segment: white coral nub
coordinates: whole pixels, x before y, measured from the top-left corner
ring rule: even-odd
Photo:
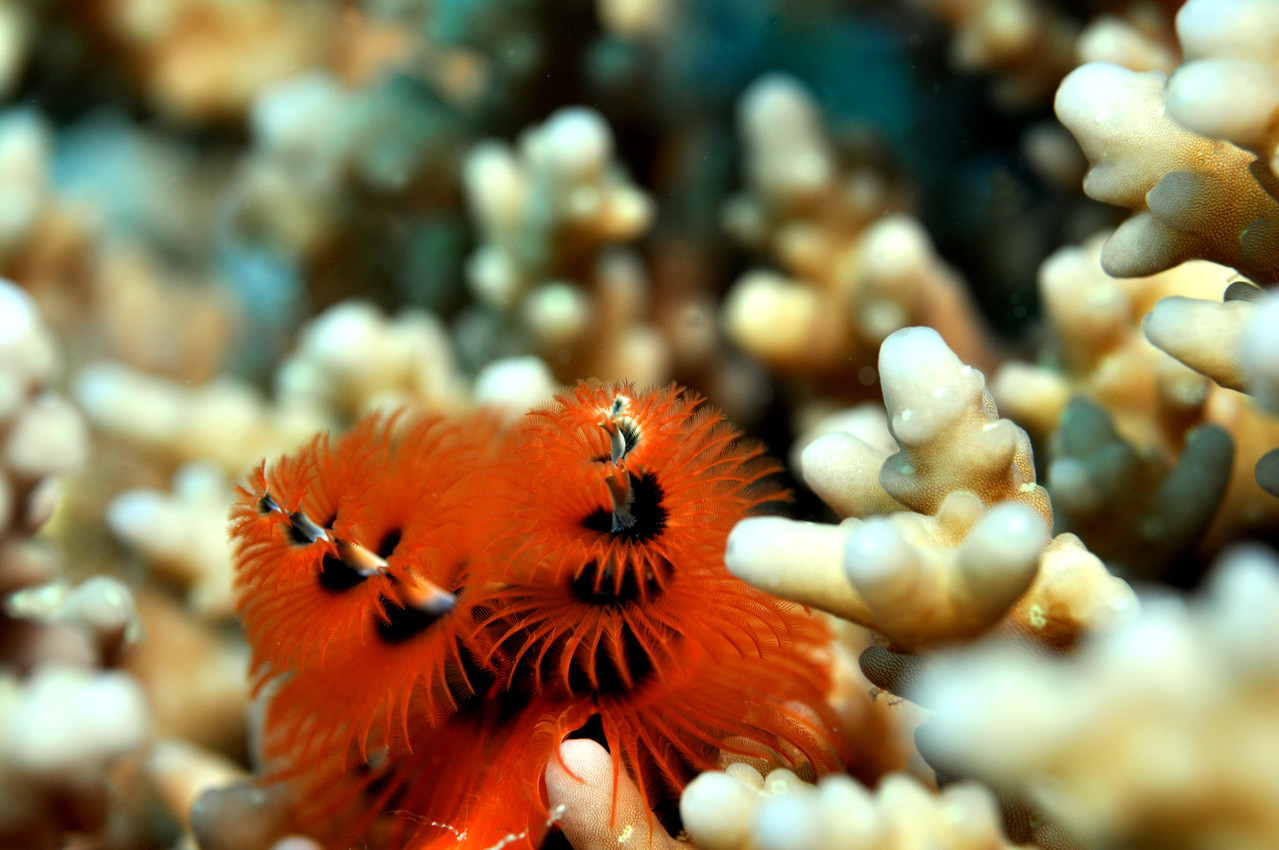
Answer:
[[[1144,333],[1151,343],[1200,373],[1231,389],[1244,390],[1244,383],[1239,353],[1244,329],[1256,306],[1248,301],[1223,302],[1174,296],[1160,300],[1142,322]]]
[[[575,850],[613,850],[630,847],[652,850],[676,850],[685,846],[668,835],[645,805],[638,788],[629,776],[614,777],[613,757],[602,747],[590,739],[567,740],[560,745],[558,757],[549,761],[544,775],[551,819],[557,823]]]
[[[1222,386],[1250,394],[1264,411],[1279,412],[1279,297],[1258,292],[1255,298],[1234,300],[1224,302],[1182,297],[1170,297],[1159,301],[1143,321],[1143,330],[1151,343]]]
[[[701,850],[824,850],[831,847],[846,850],[915,850],[926,847],[938,850],[1013,850],[1003,834],[997,804],[988,791],[973,783],[954,783],[939,793],[933,793],[905,774],[889,774],[873,792],[846,775],[831,775],[812,786],[785,769],[774,770],[766,777],[739,763],[721,772],[706,772],[689,784],[681,798],[680,813],[691,840]]]
[[[1279,6],[1267,0],[1188,0],[1177,14],[1176,29],[1187,61],[1169,81],[1167,100],[1171,117],[1187,128],[1207,136],[1223,138],[1261,155],[1274,173],[1279,159],[1279,128],[1275,127],[1279,109]]]
[[[1271,413],[1279,413],[1279,297],[1271,295],[1256,306],[1245,327],[1240,344],[1240,358],[1244,385],[1260,406]]]

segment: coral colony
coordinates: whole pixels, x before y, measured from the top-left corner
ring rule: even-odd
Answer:
[[[677,850],[1273,850],[1279,846],[1279,244],[1279,3],[1274,0],[867,0],[845,3],[768,0],[45,0],[0,6],[0,848],[130,850]]]

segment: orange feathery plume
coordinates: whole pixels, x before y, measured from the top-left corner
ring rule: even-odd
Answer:
[[[829,687],[828,666],[820,656],[829,636],[816,620],[805,619],[796,624],[797,640],[785,650],[754,657],[733,653],[707,653],[694,648],[677,673],[661,681],[649,681],[627,694],[610,693],[573,703],[554,719],[559,743],[571,732],[598,722],[598,735],[613,756],[615,784],[623,769],[637,779],[643,799],[650,808],[676,801],[685,784],[700,772],[722,768],[724,756],[765,767],[783,765],[810,779],[842,768],[837,721],[825,700]]]
[[[776,468],[696,396],[670,388],[638,396],[630,386],[578,386],[571,395],[558,396],[553,407],[535,411],[508,443],[501,513],[485,561],[497,564],[498,596],[478,599],[488,666],[501,671],[506,686],[538,691],[550,686],[575,694],[633,688],[644,676],[662,676],[685,655],[680,642],[723,642],[758,655],[762,642],[775,646],[788,638],[787,607],[731,577],[721,563],[724,543],[733,523],[762,504],[785,496],[764,479]]]
[[[756,754],[785,753],[781,761],[794,762],[794,750],[821,772],[839,767],[829,722],[801,718],[787,705],[794,700],[821,709],[828,683],[826,669],[813,652],[825,632],[796,606],[771,598],[730,576],[721,559],[729,530],[743,516],[786,495],[767,478],[777,468],[692,392],[668,388],[640,394],[629,384],[580,386],[529,416],[507,445],[500,519],[477,570],[498,580],[474,602],[484,662],[503,686],[558,699],[565,708],[552,719],[562,737],[597,716],[612,756],[638,778],[646,796],[677,792],[694,772],[715,767],[730,738]]]
[[[231,514],[239,610],[247,638],[254,651],[253,673],[258,681],[292,668],[322,665],[331,646],[347,651],[352,641],[358,643],[370,620],[381,613],[383,599],[392,593],[390,571],[378,567],[376,551],[383,546],[351,548],[349,535],[346,561],[338,551],[334,526],[340,521],[349,528],[351,515],[369,503],[368,493],[384,480],[389,466],[390,422],[375,416],[362,421],[333,448],[326,433],[316,437],[305,450],[281,460],[267,473],[264,464],[251,473],[247,487],[239,488]]]
[[[295,824],[338,847],[360,840],[377,847],[535,847],[549,828],[540,775],[566,736],[592,734],[607,745],[618,769],[636,777],[649,807],[671,801],[696,772],[718,766],[724,753],[817,774],[840,766],[833,714],[824,706],[830,667],[821,655],[827,632],[801,608],[765,595],[729,575],[722,561],[727,535],[737,520],[787,494],[769,479],[778,468],[694,394],[674,387],[639,393],[630,384],[582,384],[503,435],[493,421],[371,416],[335,442],[324,436],[269,469],[255,469],[232,511],[240,610],[251,647],[255,685],[269,698],[262,744],[270,781],[284,783],[293,794]]]
[[[266,472],[257,469],[232,511],[240,608],[258,685],[273,681],[265,742],[266,756],[295,770],[336,751],[346,757],[350,744],[362,760],[368,746],[412,747],[408,730],[413,716],[437,725],[475,692],[461,635],[471,630],[465,565],[475,545],[468,521],[485,496],[483,471],[495,440],[496,426],[481,419],[460,425],[429,417],[401,423],[397,417],[367,417],[333,445],[325,436]]]
[[[289,777],[294,823],[334,847],[356,846],[430,848],[490,848],[500,846],[514,850],[533,850],[548,831],[549,821],[540,786],[541,775],[553,749],[552,731],[543,720],[546,711],[519,701],[511,703],[494,693],[475,699],[439,726],[418,722],[411,728],[415,747],[409,753],[384,750],[370,753],[369,761],[349,765],[333,754],[327,764]]]

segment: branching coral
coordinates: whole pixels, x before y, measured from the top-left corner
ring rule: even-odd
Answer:
[[[813,850],[835,844],[857,850],[922,850],[928,848],[963,850],[993,850],[1013,847],[1002,835],[997,809],[989,794],[975,786],[954,786],[938,796],[904,773],[885,777],[874,793],[846,775],[827,776],[814,785],[784,767],[767,771],[767,777],[749,763],[730,759],[724,770],[704,773],[688,785],[680,800],[680,815],[687,839],[702,850]],[[551,815],[575,850],[605,850],[610,847],[647,846],[673,849],[686,844],[672,839],[664,827],[643,805],[637,786],[629,776],[614,777],[612,761],[607,752],[590,740],[573,740],[561,745],[560,758],[547,765],[546,782]]]
[[[1228,278],[1228,269],[1198,260],[1145,278],[1111,278],[1102,271],[1099,260],[1102,234],[1081,245],[1058,249],[1040,267],[1039,286],[1053,342],[1036,363],[1013,361],[1002,366],[991,386],[1002,411],[1037,437],[1046,450],[1045,483],[1053,499],[1055,530],[1077,532],[1111,566],[1142,577],[1159,574],[1181,556],[1192,554],[1226,494],[1246,484],[1231,476],[1234,441],[1222,424],[1205,424],[1221,390],[1147,341],[1140,322],[1153,305],[1177,303],[1183,295],[1215,294]]]
[[[1273,181],[1279,170],[1279,58],[1276,42],[1279,37],[1279,12],[1265,0],[1188,0],[1177,15],[1177,34],[1185,55],[1185,63],[1169,81],[1166,100],[1170,116],[1184,127],[1208,137],[1225,139],[1258,155],[1271,171],[1270,181],[1258,176],[1272,196],[1279,186]],[[1274,240],[1277,234],[1272,230],[1267,237]]]
[[[9,97],[16,87],[24,70],[30,52],[36,40],[36,26],[34,17],[29,10],[18,4],[11,3],[0,7],[0,96]]]
[[[1128,3],[1121,14],[1102,14],[1089,21],[1080,33],[1075,46],[1075,58],[1084,64],[1097,61],[1108,62],[1136,71],[1156,70],[1170,73],[1177,65],[1178,53],[1172,26],[1163,14],[1150,3]]]
[[[82,417],[50,387],[60,369],[60,355],[30,296],[11,283],[0,278],[0,596],[55,579],[59,566],[57,556],[33,535],[50,519],[58,503],[57,475],[77,471],[88,460],[88,436]],[[0,631],[11,631],[13,623],[0,615]]]
[[[1182,127],[1166,113],[1164,74],[1155,71],[1140,73],[1100,62],[1076,68],[1062,83],[1056,98],[1057,115],[1079,140],[1092,165],[1083,187],[1090,197],[1130,208],[1136,213],[1117,230],[1103,248],[1102,261],[1107,271],[1118,276],[1141,276],[1167,269],[1193,257],[1232,266],[1261,284],[1279,279],[1279,201],[1267,187],[1275,184],[1275,175],[1253,154],[1225,141],[1204,137]]]
[[[0,621],[0,666],[7,669],[0,718],[7,740],[0,748],[0,796],[5,802],[0,843],[25,848],[61,846],[66,829],[88,836],[115,829],[110,820],[130,810],[123,789],[137,781],[134,757],[141,754],[154,727],[224,744],[241,740],[243,662],[225,664],[226,642],[203,634],[206,643],[195,647],[187,640],[188,623],[154,618],[147,598],[136,600],[129,587],[111,576],[97,575],[76,583],[60,577],[61,563],[53,544],[28,536],[48,519],[56,500],[51,476],[85,462],[89,439],[80,416],[47,388],[60,359],[29,298],[6,282],[0,288],[0,382],[8,398],[3,486],[9,501],[0,557],[0,593],[6,594]],[[214,520],[214,548],[183,549],[178,558],[202,560],[206,570],[223,571],[224,601],[229,591],[224,551],[221,567],[208,565],[221,551],[225,496]],[[140,653],[137,644],[145,635],[144,622],[165,637],[159,645],[178,653],[156,676],[157,643],[153,638]],[[58,543],[73,539],[80,529],[63,517],[57,524]],[[182,528],[182,522],[149,527],[141,532],[148,540]],[[129,672],[94,670],[103,665],[123,665]],[[187,677],[174,675],[176,663],[186,667]]]
[[[664,344],[645,320],[648,281],[636,257],[621,247],[647,230],[653,215],[651,199],[627,178],[614,156],[612,133],[602,117],[592,109],[563,109],[521,136],[517,150],[497,141],[484,142],[471,152],[464,170],[465,184],[471,210],[484,242],[468,263],[468,279],[482,305],[514,313],[515,325],[556,369],[607,376],[626,374],[646,384],[664,379],[669,368]]]
[[[1083,394],[1106,407],[1122,436],[1144,447],[1174,455],[1187,426],[1200,418],[1208,393],[1208,383],[1150,344],[1142,333],[1142,320],[1156,303],[1174,296],[1201,298],[1218,297],[1230,275],[1229,269],[1206,262],[1193,262],[1144,278],[1114,278],[1103,273],[1100,260],[1105,235],[1097,234],[1080,245],[1060,248],[1041,263],[1037,285],[1052,340],[1035,363],[1012,361],[1003,365],[992,379],[991,393],[1003,412],[1041,441],[1054,431],[1070,397]]]
[[[241,768],[224,756],[182,740],[162,739],[154,743],[144,763],[144,770],[150,781],[159,791],[170,810],[179,813],[184,825],[188,825],[193,802],[205,791],[224,787],[249,778]]]
[[[1144,322],[1145,332],[1154,344],[1223,387],[1253,394],[1272,412],[1279,410],[1271,353],[1268,347],[1274,338],[1267,332],[1274,327],[1274,308],[1265,306],[1277,299],[1242,281],[1238,281],[1228,289],[1224,302],[1186,297],[1169,297],[1156,305]]]
[[[222,376],[199,388],[144,374],[116,364],[98,363],[83,369],[76,378],[75,395],[91,423],[104,434],[179,463],[200,458],[214,462],[229,474],[238,474],[245,463],[265,453],[297,445],[329,422],[324,412],[312,406],[277,407],[268,404],[258,392],[242,381]]]
[[[996,96],[1010,104],[1032,102],[1051,90],[1069,67],[1073,57],[1078,25],[1047,3],[1036,0],[999,0],[985,3],[975,0],[911,0],[913,4],[941,17],[956,30],[950,49],[951,62],[957,67],[970,72],[994,72],[999,75]]]
[[[611,848],[642,847],[673,850],[685,845],[671,838],[646,805],[633,779],[627,776],[617,776],[614,761],[602,747],[590,740],[572,740],[560,745],[559,756],[548,763],[545,780],[551,816],[575,850],[607,850]]]
[[[1000,787],[1025,789],[1037,803],[1080,835],[1102,846],[1156,846],[1170,848],[1268,848],[1279,838],[1279,776],[1268,754],[1277,744],[1273,719],[1279,707],[1275,625],[1279,611],[1279,563],[1269,551],[1243,548],[1223,558],[1202,596],[1188,603],[1167,596],[1147,601],[1139,618],[1088,640],[1083,651],[1068,661],[996,645],[962,654],[925,673],[922,699],[937,709],[929,738],[942,758]]]
[[[222,755],[179,740],[165,739],[154,743],[142,769],[169,809],[191,830],[199,847],[210,850],[323,850],[317,842],[303,836],[287,834],[278,795],[265,793],[254,785],[242,768]]]
[[[25,588],[10,594],[4,599],[3,614],[14,619],[55,627],[70,626],[81,632],[89,641],[89,645],[96,651],[90,657],[93,662],[113,664],[118,662],[122,650],[139,638],[139,626],[133,597],[127,585],[109,576],[95,575],[72,587],[65,582],[52,582]]]
[[[92,833],[103,829],[113,797],[123,790],[110,780],[112,768],[124,758],[141,752],[149,733],[149,716],[141,689],[131,677],[117,671],[96,672],[72,666],[46,665],[22,682],[9,673],[0,673],[0,840],[10,847],[35,849],[62,846],[68,831]]]
[[[105,520],[114,534],[145,557],[157,574],[171,581],[187,593],[187,605],[202,616],[211,619],[228,618],[234,610],[230,548],[225,537],[225,506],[231,498],[232,488],[225,476],[213,466],[192,463],[182,467],[175,477],[172,494],[150,489],[134,489],[117,495],[108,508]]]
[[[406,310],[391,319],[367,302],[347,301],[330,308],[303,328],[296,348],[284,362],[276,376],[276,396],[286,409],[313,407],[329,411],[348,421],[374,408],[388,409],[410,403],[429,410],[458,410],[466,403],[466,387],[458,370],[448,332],[435,315],[424,311]]]
[[[1103,266],[1114,275],[1142,274],[1169,268],[1195,256],[1230,265],[1263,287],[1279,281],[1279,183],[1270,161],[1275,141],[1267,123],[1279,100],[1273,42],[1279,21],[1269,3],[1195,0],[1180,10],[1176,25],[1189,62],[1166,83],[1161,73],[1138,74],[1098,62],[1076,70],[1063,83],[1057,97],[1057,113],[1078,139],[1094,165],[1085,179],[1084,190],[1093,197],[1132,208],[1137,213],[1116,231],[1101,253]],[[1150,342],[1224,387],[1256,393],[1264,409],[1274,410],[1273,327],[1258,289],[1241,280],[1226,289],[1224,302],[1179,294],[1156,303],[1143,322]],[[1203,414],[1225,426],[1237,440],[1236,473],[1226,503],[1223,525],[1253,527],[1268,513],[1250,472],[1279,440],[1270,417],[1219,393],[1207,399]],[[1275,490],[1268,466],[1256,466],[1263,485]]]
[[[850,518],[840,528],[776,519],[753,519],[739,524],[730,537],[726,559],[731,571],[756,585],[826,610],[882,633],[896,647],[912,650],[976,636],[996,626],[1065,647],[1089,628],[1112,619],[1131,607],[1132,593],[1070,534],[1048,539],[1052,516],[1046,492],[1035,483],[1029,439],[1011,421],[999,419],[979,372],[961,363],[931,329],[911,328],[890,336],[881,350],[880,370],[891,431],[902,448],[891,456],[848,434],[820,437],[803,454],[804,474],[819,493],[837,493],[834,506]]]
[[[49,507],[37,486],[45,477],[75,470],[85,462],[87,455],[87,436],[82,419],[64,399],[45,388],[55,376],[60,364],[51,336],[42,323],[29,296],[11,283],[0,279],[0,389],[0,419],[4,425],[0,459],[4,473],[0,481],[0,526],[37,527],[48,517]]]
[[[0,222],[0,258],[8,267],[29,238],[50,201],[51,192],[47,173],[52,141],[50,128],[34,112],[9,112],[0,121],[0,172],[5,178],[2,198],[5,214]]]
[[[907,214],[884,215],[902,205],[884,178],[868,167],[843,169],[812,98],[794,79],[777,74],[757,80],[744,95],[739,111],[739,130],[746,146],[747,191],[729,200],[724,213],[726,227],[744,244],[779,265],[782,271],[757,269],[740,278],[727,295],[722,318],[729,339],[772,368],[841,386],[841,392],[868,380],[858,372],[871,364],[879,344],[892,332],[913,323],[934,326],[964,358],[982,361],[990,354],[982,329],[956,275],[941,262],[923,228]]]
[[[1248,283],[1239,280],[1227,290],[1225,302],[1173,297],[1161,301],[1148,315],[1143,327],[1152,342],[1220,385],[1247,393],[1251,401],[1221,394],[1214,398],[1208,414],[1236,431],[1245,449],[1236,465],[1237,501],[1244,504],[1245,526],[1270,513],[1265,502],[1249,496],[1253,474],[1259,486],[1271,495],[1279,493],[1279,471],[1275,465],[1279,431],[1279,351],[1275,329],[1279,324],[1279,297],[1265,293]]]
[[[302,7],[279,0],[250,0],[229,5],[198,0],[158,3],[133,0],[111,0],[100,5],[101,26],[128,56],[142,80],[146,93],[160,109],[185,120],[209,120],[241,115],[256,93],[271,83],[304,69],[328,62],[354,70],[368,66],[368,52],[394,55],[397,39],[389,41],[359,15],[344,16],[324,3]]]
[[[17,107],[0,112],[0,272],[29,292],[56,333],[79,340],[68,348],[73,363],[90,347],[100,356],[120,359],[134,366],[192,380],[205,380],[219,370],[227,341],[239,318],[233,298],[207,269],[194,269],[174,261],[174,256],[192,249],[192,230],[203,230],[209,202],[208,175],[193,168],[191,157],[157,134],[129,127],[108,112],[83,121],[72,138],[57,137],[53,123],[37,109]],[[153,252],[132,238],[120,238],[125,231],[144,231],[168,246],[165,252]],[[153,192],[163,185],[167,203],[156,203]],[[97,171],[91,163],[110,160],[111,164]]]
[[[193,461],[212,462],[232,476],[260,457],[299,446],[317,431],[376,409],[393,409],[410,404],[424,410],[459,412],[479,403],[509,407],[515,415],[548,398],[553,387],[544,364],[535,358],[495,361],[477,379],[475,398],[457,363],[450,335],[436,316],[426,311],[406,310],[391,318],[367,302],[352,300],[334,306],[303,327],[296,349],[282,362],[274,377],[275,391],[271,401],[245,382],[224,376],[197,387],[148,375],[116,363],[94,363],[81,370],[75,382],[75,395],[93,425],[108,436],[179,463]]]
[[[156,738],[171,738],[231,755],[245,751],[248,695],[245,685],[248,667],[248,653],[241,640],[224,628],[224,624],[195,619],[180,601],[152,586],[133,594],[140,626],[138,639],[120,659],[121,668],[133,675],[145,690]]]
[[[1059,821],[1100,846],[1272,846],[1270,656],[1265,617],[1239,618],[1250,637],[1212,635],[1206,606],[1153,599],[1135,627],[1134,595],[1108,573],[1193,585],[1223,543],[1279,530],[1279,357],[1273,287],[1279,280],[1277,17],[1271,0],[1099,0],[1080,10],[1054,0],[698,0],[97,0],[85,3],[0,2],[0,272],[31,294],[0,299],[0,845],[42,850],[70,843],[109,849],[318,850],[301,828],[335,845],[515,847],[554,829],[579,850],[617,845],[722,848],[1067,846],[1043,822]],[[335,644],[319,666],[284,656],[245,724],[248,647],[226,620],[225,478],[378,409],[455,416],[496,401],[492,428],[526,435],[455,479],[393,455],[402,476],[378,513],[355,486],[334,517],[314,498],[319,460],[244,503],[310,596],[263,576],[247,630],[259,647],[310,633],[347,583],[370,589],[349,649]],[[670,484],[718,455],[649,422],[635,443],[624,410],[591,401],[561,457],[556,429],[521,426],[554,385],[591,377],[679,381],[702,391],[804,474],[791,508],[810,521],[752,520],[733,534],[729,563],[764,588],[834,611],[786,628],[767,611],[799,612],[758,592],[688,583],[690,562],[723,580],[723,527],[711,543],[689,543],[686,506],[707,506],[712,489]],[[488,554],[462,560],[446,594],[467,650],[399,651],[440,624],[406,571],[445,568],[426,544],[477,527]],[[77,397],[99,440],[85,475],[53,481],[88,445],[74,410],[62,401],[48,333],[29,334],[32,300],[61,339]],[[452,481],[460,508],[448,531],[396,536],[393,511]],[[1089,62],[1063,85],[1058,106],[1092,160],[1086,191],[1121,205],[1108,210],[1080,196],[1086,158],[1042,107],[1072,62]],[[1011,684],[967,657],[985,635],[1012,641]],[[987,307],[1021,362],[1004,362],[969,304]],[[1268,607],[1267,582],[1248,583],[1217,608]],[[1104,252],[1106,268],[1149,278],[1103,278],[1098,238],[1132,212]],[[297,773],[268,790],[251,779],[291,759]],[[883,385],[886,405],[827,420]],[[110,695],[116,708],[78,721],[81,699]],[[838,761],[859,781],[801,782]],[[647,477],[636,467],[667,447],[679,461]],[[690,785],[680,836],[674,796],[702,768],[720,769]],[[1018,325],[1044,307],[1044,332]],[[285,625],[262,637],[261,613]],[[594,560],[568,558],[584,538]]]
[[[1219,385],[1211,390],[1202,409],[1205,418],[1227,429],[1237,444],[1230,489],[1219,526],[1256,528],[1273,516],[1276,506],[1260,493],[1258,487],[1272,495],[1279,490],[1279,476],[1266,458],[1273,458],[1279,439],[1279,381],[1275,367],[1279,360],[1275,329],[1279,317],[1279,299],[1244,281],[1236,281],[1226,290],[1224,302],[1176,296],[1160,300],[1142,322],[1147,337],[1155,345]],[[1247,393],[1244,397],[1231,390]]]
[[[1161,578],[1181,584],[1192,583],[1199,577],[1191,556],[1221,504],[1231,480],[1234,445],[1225,429],[1208,423],[1187,432],[1183,449],[1175,464],[1170,464],[1156,450],[1127,441],[1118,433],[1106,409],[1082,396],[1071,399],[1049,444],[1050,459],[1045,480],[1053,502],[1055,530],[1078,533],[1112,570],[1121,570],[1130,578]]]
[[[223,235],[237,245],[282,255],[314,275],[313,289],[345,291],[344,276],[362,277],[392,256],[412,250],[415,234],[429,232],[432,213],[446,229],[460,227],[460,223],[439,213],[459,193],[453,178],[469,141],[460,119],[446,105],[399,75],[380,74],[357,85],[328,70],[316,70],[271,84],[254,100],[249,115],[254,142],[227,188]],[[424,281],[397,275],[393,287],[402,295],[412,294],[418,303],[446,304],[457,283],[422,269]],[[376,253],[358,241],[371,216],[390,205],[411,203],[414,214],[404,216],[402,230],[380,241]]]
[[[150,718],[139,683],[124,673],[94,669],[117,660],[126,639],[137,635],[132,599],[128,589],[115,579],[99,575],[72,587],[57,578],[61,563],[53,550],[33,535],[50,517],[57,500],[52,476],[77,469],[87,459],[88,439],[81,417],[48,387],[59,367],[59,354],[30,297],[9,282],[0,280],[0,495],[0,743],[0,844],[25,849],[61,846],[70,831],[91,835],[103,830],[122,789],[115,771],[123,759],[140,751],[150,731]]]

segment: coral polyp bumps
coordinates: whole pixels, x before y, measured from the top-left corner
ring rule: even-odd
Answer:
[[[648,392],[620,385],[580,385],[506,430],[482,416],[460,421],[404,416],[368,416],[342,438],[317,437],[305,450],[255,471],[232,509],[239,606],[252,652],[255,685],[269,696],[262,747],[268,779],[288,789],[295,826],[340,847],[355,839],[392,846],[536,844],[554,821],[541,787],[542,773],[569,737],[591,737],[608,747],[616,777],[633,777],[648,808],[663,816],[690,778],[731,758],[788,767],[813,777],[843,765],[838,724],[826,702],[830,673],[822,652],[826,630],[798,606],[765,595],[728,574],[722,556],[728,531],[739,519],[786,495],[768,479],[776,467],[694,394],[674,387]]]

